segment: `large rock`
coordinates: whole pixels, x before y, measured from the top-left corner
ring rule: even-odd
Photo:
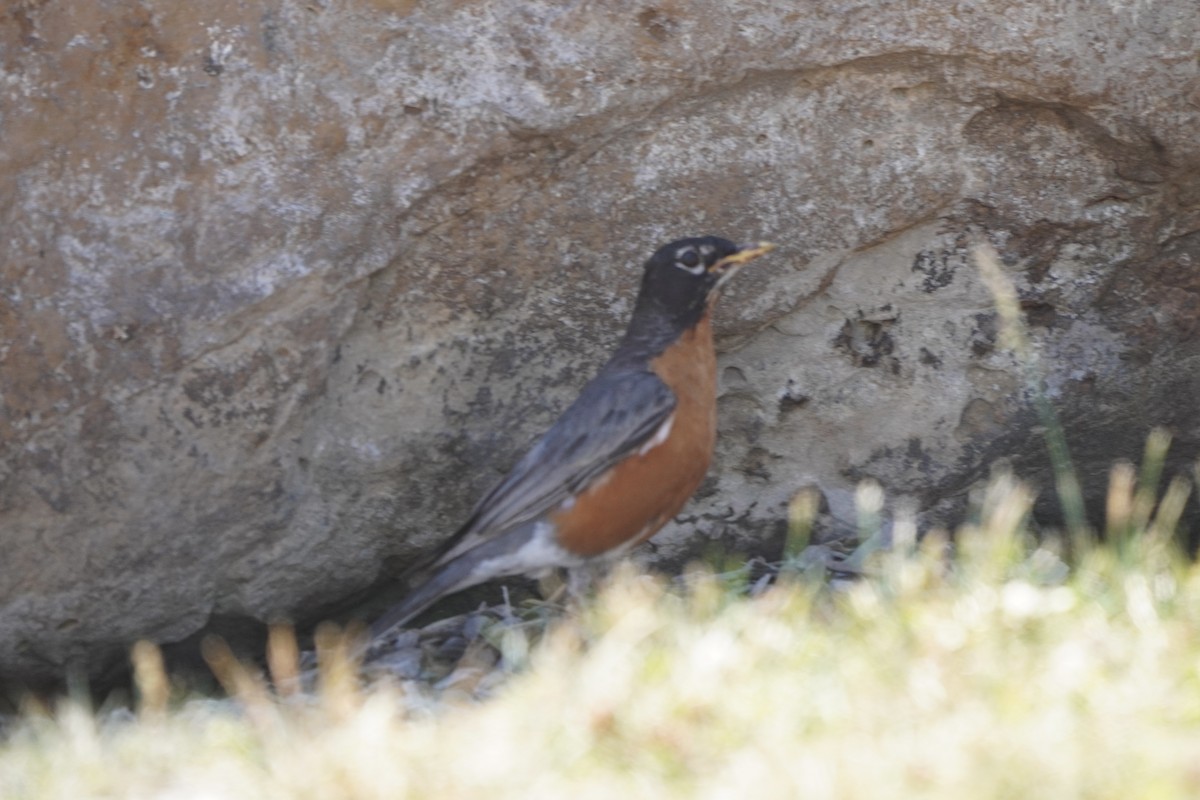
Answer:
[[[1135,456],[1150,424],[1174,425],[1181,457],[1196,454],[1200,384],[1200,87],[1195,0],[1066,4],[1050,0],[917,0],[907,4],[711,2],[579,5],[521,0],[420,4],[408,0],[145,3],[130,0],[24,1],[0,16],[0,385],[5,456],[0,467],[0,674],[44,678],[81,659],[93,674],[117,660],[134,637],[179,640],[219,619],[310,618],[373,583],[452,531],[470,505],[568,401],[615,341],[630,306],[641,262],[663,240],[700,233],[778,240],[787,246],[738,278],[719,312],[722,384],[719,459],[700,497],[658,541],[658,556],[675,562],[714,539],[742,546],[777,534],[786,498],[801,484],[820,485],[835,517],[849,517],[854,483],[872,476],[931,515],[949,513],[1001,455],[1037,471],[1041,452],[1022,368],[996,341],[996,316],[965,252],[974,234],[997,244],[1028,307],[1038,350],[1090,493],[1100,492],[1109,459]]]

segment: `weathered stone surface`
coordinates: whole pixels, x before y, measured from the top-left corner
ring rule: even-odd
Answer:
[[[787,496],[802,483],[821,486],[835,515],[847,516],[854,482],[870,475],[932,514],[948,512],[1000,455],[1037,472],[1041,451],[1019,365],[996,342],[996,318],[965,254],[970,235],[985,234],[1001,249],[1028,307],[1039,353],[1090,492],[1100,491],[1110,458],[1135,456],[1150,424],[1172,424],[1180,457],[1194,457],[1200,434],[1193,403],[1200,387],[1200,82],[1194,0],[856,3],[669,2],[592,5],[506,1],[418,4],[407,0],[168,3],[129,0],[20,1],[0,12],[0,429],[6,449],[0,468],[0,675],[49,676],[76,659],[98,673],[136,637],[179,640],[220,617],[309,617],[368,585],[453,529],[473,500],[563,406],[612,344],[629,309],[640,261],[664,239],[700,233],[779,240],[788,246],[734,284],[720,312],[723,378],[719,461],[701,496],[658,541],[658,556],[678,560],[706,539],[755,539],[776,531]]]

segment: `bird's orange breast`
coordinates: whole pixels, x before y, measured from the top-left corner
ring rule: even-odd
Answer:
[[[558,545],[579,556],[594,556],[647,539],[678,513],[702,482],[711,461],[716,433],[716,364],[709,313],[651,362],[651,367],[676,395],[676,406],[670,420],[670,429],[663,441],[629,457],[597,479],[568,506],[549,517],[555,527]]]

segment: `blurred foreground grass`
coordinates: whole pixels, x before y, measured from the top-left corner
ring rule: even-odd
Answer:
[[[24,717],[0,747],[0,798],[80,798],[719,797],[902,798],[1192,798],[1200,796],[1200,570],[1179,552],[1172,537],[1187,485],[1177,481],[1155,511],[1127,466],[1114,470],[1106,545],[1076,537],[1069,546],[1033,539],[1026,527],[1030,496],[1006,477],[992,483],[977,523],[958,532],[953,559],[936,533],[915,544],[900,525],[897,547],[864,560],[865,577],[838,589],[802,568],[753,600],[719,579],[694,573],[681,589],[623,571],[594,603],[558,623],[528,651],[509,645],[523,666],[492,700],[415,711],[404,686],[358,687],[349,670],[334,660],[316,697],[269,695],[245,672],[226,677],[242,694],[242,711],[198,701],[168,709],[151,654],[141,653],[143,706],[136,717],[99,719],[79,704]]]

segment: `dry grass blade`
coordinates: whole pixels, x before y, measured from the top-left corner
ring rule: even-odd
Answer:
[[[805,487],[794,495],[788,505],[788,528],[784,551],[784,559],[798,556],[810,543],[813,524],[819,510],[820,500],[820,492],[814,487]]]
[[[267,661],[272,683],[278,695],[285,698],[290,697],[300,692],[301,686],[300,652],[293,628],[289,624],[277,623],[269,627],[267,650]]]
[[[1131,525],[1137,530],[1145,529],[1151,518],[1158,496],[1158,489],[1172,437],[1168,431],[1162,428],[1154,428],[1147,436],[1134,501],[1131,519]]]
[[[345,631],[335,624],[326,622],[317,627],[314,637],[318,661],[319,693],[323,707],[333,719],[347,719],[360,706],[362,698],[358,679],[359,669],[354,655],[358,649],[355,645],[358,638],[353,632]]]
[[[1135,470],[1128,461],[1119,461],[1113,465],[1110,471],[1108,491],[1106,498],[1106,532],[1110,541],[1118,541],[1127,537],[1132,528],[1135,484]]]
[[[166,672],[161,651],[157,645],[141,639],[133,645],[130,656],[134,674],[134,684],[139,700],[138,708],[142,717],[148,719],[161,719],[166,712],[170,693],[170,682]]]
[[[277,722],[273,701],[262,679],[240,662],[224,640],[211,634],[201,641],[201,653],[210,669],[228,695],[239,701],[250,718],[261,727],[267,727]]]
[[[1159,504],[1157,512],[1149,530],[1149,535],[1165,541],[1173,539],[1191,491],[1190,482],[1184,476],[1176,476],[1170,483]]]
[[[1003,270],[998,254],[990,244],[983,242],[972,247],[972,254],[982,279],[992,296],[1001,322],[1001,342],[1011,349],[1024,370],[1028,389],[1032,394],[1035,408],[1042,426],[1055,475],[1055,487],[1062,509],[1067,528],[1077,545],[1082,548],[1093,536],[1087,524],[1081,488],[1072,463],[1064,432],[1058,417],[1044,390],[1043,379],[1034,349],[1031,344],[1015,286]]]

